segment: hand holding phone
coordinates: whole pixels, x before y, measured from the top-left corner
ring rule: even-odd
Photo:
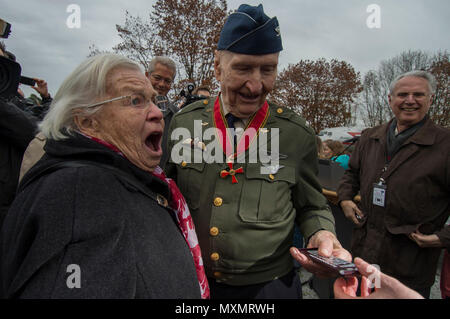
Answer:
[[[36,81],[32,78],[24,76],[21,76],[20,79],[20,83],[31,86],[35,86],[36,85]]]
[[[355,264],[339,258],[332,256],[326,257],[319,255],[317,248],[304,248],[298,250],[305,255],[314,262],[324,266],[332,272],[339,276],[345,277],[360,276],[360,274]]]

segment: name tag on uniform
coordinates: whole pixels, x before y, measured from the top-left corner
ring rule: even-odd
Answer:
[[[386,185],[378,184],[374,183],[376,184],[373,184],[373,204],[381,207],[385,207],[385,204],[386,188],[387,190]]]

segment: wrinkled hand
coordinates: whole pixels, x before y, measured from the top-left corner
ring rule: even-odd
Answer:
[[[416,242],[419,247],[424,248],[430,248],[443,247],[443,245],[438,236],[434,234],[429,235],[425,235],[417,231],[408,235],[409,238]]]
[[[334,256],[348,261],[352,261],[352,256],[348,251],[344,249],[334,234],[328,231],[320,230],[311,237],[307,246],[307,248],[318,248],[318,254],[327,257]],[[326,267],[312,261],[295,247],[291,247],[290,252],[293,257],[308,271],[321,278],[325,278],[334,277],[336,274]]]
[[[356,203],[351,200],[344,200],[340,202],[340,205],[344,214],[347,219],[351,220],[354,224],[359,225],[364,215],[361,211],[357,206]]]
[[[31,87],[38,92],[41,96],[42,98],[46,98],[49,97],[47,83],[45,80],[34,78],[34,79],[36,82],[36,86]]]
[[[357,298],[356,293],[358,286],[358,280],[356,277],[344,278],[338,278],[335,282],[333,287],[334,291],[334,295],[336,299],[424,299],[420,294],[404,285],[396,279],[383,273],[360,258],[355,258],[354,262],[359,271],[362,276],[361,281],[361,296]],[[367,277],[374,278],[379,278],[379,288],[375,288],[375,292],[371,293],[369,292],[370,282]]]

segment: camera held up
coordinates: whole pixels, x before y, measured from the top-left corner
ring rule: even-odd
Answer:
[[[204,97],[197,95],[192,94],[195,88],[195,85],[192,83],[188,83],[187,86],[187,94],[186,92],[183,88],[183,90],[181,90],[180,95],[181,96],[185,98],[185,101],[180,108],[186,107],[185,106],[197,101],[200,100],[204,99]]]
[[[6,56],[0,56],[0,97],[8,98],[16,94],[20,83],[32,86],[34,86],[35,82],[32,78],[21,76],[21,65],[14,61],[15,57],[9,52],[4,52]],[[1,19],[0,20],[0,38],[8,38],[12,25]]]

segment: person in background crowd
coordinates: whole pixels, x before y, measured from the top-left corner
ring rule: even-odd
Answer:
[[[37,128],[37,122],[35,118],[21,109],[22,104],[17,105],[8,97],[0,96],[0,228],[8,210],[15,197],[18,182],[19,172],[23,154],[28,144],[32,140]],[[0,56],[7,59],[6,50],[3,42],[0,42]]]
[[[24,93],[19,87],[16,95],[5,99],[15,105],[30,115],[26,121],[32,120],[33,124],[33,131],[30,133],[34,134],[37,130],[36,124],[43,119],[47,112],[52,101],[51,95],[48,91],[47,82],[44,80],[35,78],[36,85],[31,87],[40,94],[41,100],[38,98],[33,99],[24,97]],[[26,150],[19,152],[23,155],[13,161],[15,161],[14,166],[18,165],[20,169],[19,175],[16,174],[17,168],[10,168],[13,173],[14,179],[18,177],[18,181],[22,178],[25,172],[40,159],[44,152],[43,147],[45,143],[45,138],[39,134],[29,141],[29,136],[27,133],[27,145],[25,145]],[[13,61],[17,60],[11,52],[6,51],[4,43],[0,41],[0,55],[7,57]],[[23,120],[18,120],[18,122],[23,124]],[[8,123],[7,125],[14,125],[14,123]],[[29,149],[29,143],[33,145]],[[17,188],[17,180],[14,187]],[[13,188],[13,184],[10,185],[11,189]],[[13,193],[12,192],[8,192],[12,196]],[[11,198],[10,203],[13,197],[9,197]]]
[[[172,121],[169,136],[177,128],[189,129],[192,148],[188,148],[191,155],[201,146],[195,143],[194,125],[200,118],[203,130],[211,129],[224,138],[218,141],[224,156],[223,161],[210,163],[187,162],[171,157],[166,167],[168,175],[175,179],[186,198],[196,226],[211,290],[211,298],[234,298],[255,299],[278,298],[301,298],[301,285],[298,274],[293,270],[293,256],[308,270],[317,274],[330,275],[324,268],[310,261],[296,249],[290,254],[293,239],[294,223],[297,222],[302,233],[306,239],[308,247],[318,247],[320,255],[329,256],[333,254],[348,260],[352,257],[341,245],[335,235],[334,219],[317,179],[318,165],[314,133],[304,120],[288,109],[267,103],[266,97],[273,88],[277,74],[279,53],[282,49],[281,36],[277,19],[268,17],[261,6],[251,6],[243,4],[229,16],[221,32],[214,63],[216,79],[220,82],[220,94],[215,98],[194,102],[175,115]],[[279,166],[271,165],[264,170],[262,163],[249,163],[249,144],[247,138],[240,138],[247,133],[250,141],[257,133],[268,134],[275,129],[279,130],[279,150],[272,150],[272,156],[281,158]],[[169,151],[186,140],[169,140]],[[235,161],[238,154],[246,158],[245,163]]]
[[[179,111],[178,107],[171,102],[167,95],[170,90],[176,75],[176,65],[174,61],[167,57],[161,56],[155,56],[149,63],[148,69],[145,73],[146,76],[150,81],[153,87],[158,93],[157,104],[163,113],[165,125],[162,143],[163,153],[160,164],[161,167],[164,168],[168,158],[167,147],[168,139],[167,132],[173,115]]]
[[[32,87],[35,91],[39,93],[41,97],[41,103],[36,103],[33,99],[25,98],[23,92],[19,87],[16,96],[8,97],[8,101],[14,104],[21,109],[26,112],[32,115],[37,121],[41,121],[47,112],[52,99],[48,91],[47,83],[45,80],[34,78],[36,85]],[[1,55],[8,58],[13,61],[16,61],[16,56],[7,50],[3,42],[0,42],[0,47]]]
[[[36,85],[31,87],[41,96],[41,101],[39,105],[35,104],[35,106],[30,109],[30,110],[34,116],[35,116],[40,120],[42,120],[47,112],[52,101],[52,97],[48,91],[47,83],[46,81],[42,79],[34,78]]]
[[[194,95],[201,96],[206,98],[211,96],[211,91],[209,87],[205,85],[201,86],[200,86],[194,89],[193,94]]]
[[[38,162],[45,153],[44,148],[46,140],[45,136],[40,132],[30,141],[23,155],[21,166],[20,165],[19,182],[20,182],[25,174]]]
[[[339,163],[339,165],[345,169],[348,169],[348,163],[350,158],[349,155],[343,153],[345,149],[344,145],[339,141],[329,139],[324,141],[322,145],[323,147],[322,155],[324,159],[329,159],[332,161]]]
[[[157,93],[136,63],[120,55],[100,54],[85,60],[65,80],[56,94],[50,110],[41,124],[41,131],[46,138],[45,155],[22,179],[17,196],[10,208],[0,232],[0,297],[5,298],[208,298],[209,292],[195,230],[186,204],[175,183],[166,177],[158,165],[162,154],[161,142],[164,126],[163,115],[155,103]]]
[[[433,74],[423,71],[412,71],[400,75],[392,82],[388,96],[389,104],[395,117],[387,123],[365,130],[358,141],[350,159],[349,166],[339,185],[338,194],[340,205],[346,217],[355,224],[352,240],[352,254],[380,266],[383,272],[396,278],[425,297],[429,297],[431,287],[434,283],[437,265],[442,248],[450,248],[450,226],[445,224],[450,214],[450,130],[433,123],[427,113],[433,101],[436,84]],[[361,195],[360,207],[352,200],[359,190]]]

